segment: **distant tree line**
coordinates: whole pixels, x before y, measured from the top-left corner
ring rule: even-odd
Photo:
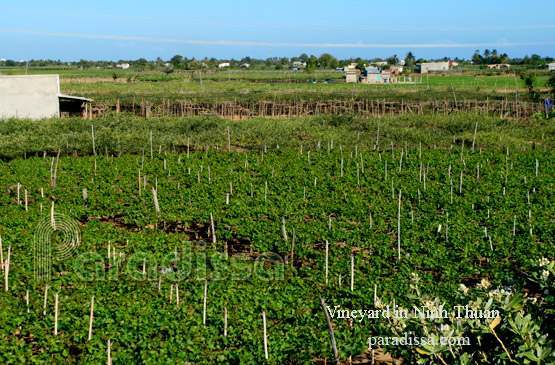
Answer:
[[[530,66],[542,66],[548,63],[553,62],[554,59],[550,57],[542,57],[536,54],[532,54],[531,56],[526,55],[524,58],[510,58],[506,53],[500,54],[494,49],[490,51],[489,49],[485,49],[481,55],[480,50],[476,50],[474,54],[471,59],[474,64],[480,65],[503,64],[519,65]]]
[[[496,49],[490,50],[486,49],[482,52],[477,49],[469,60],[456,58],[450,59],[446,57],[439,59],[430,59],[416,58],[413,52],[408,52],[403,59],[396,54],[385,58],[376,57],[371,59],[353,58],[339,60],[329,53],[323,53],[318,57],[304,53],[296,57],[289,58],[285,57],[272,57],[265,59],[260,59],[245,57],[239,60],[233,59],[224,59],[208,58],[198,59],[194,57],[190,58],[180,55],[175,55],[170,59],[165,61],[159,57],[155,60],[147,60],[143,58],[136,60],[102,61],[82,60],[75,62],[66,62],[59,60],[32,60],[26,61],[0,60],[0,67],[62,68],[103,69],[116,69],[117,65],[129,64],[130,68],[140,71],[151,70],[162,70],[169,73],[179,70],[194,70],[217,69],[219,64],[226,62],[231,69],[247,68],[253,70],[283,70],[297,68],[310,72],[320,69],[334,69],[354,64],[359,68],[378,62],[385,62],[387,66],[398,65],[404,61],[404,65],[408,68],[414,67],[418,63],[434,61],[446,61],[451,60],[463,64],[485,65],[494,64],[504,64],[519,65],[540,68],[553,61],[552,57],[542,57],[536,54],[522,58],[511,58],[505,53],[500,54]],[[294,66],[294,62],[300,62],[302,66]]]

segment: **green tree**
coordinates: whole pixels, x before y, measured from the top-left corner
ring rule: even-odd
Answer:
[[[183,57],[179,55],[175,55],[170,59],[169,63],[173,65],[176,69],[177,68],[181,66],[183,61]]]
[[[408,66],[413,66],[415,62],[415,58],[414,54],[410,51],[406,54],[405,59],[405,65]]]
[[[324,53],[318,58],[318,62],[319,62],[321,68],[336,68],[340,65],[338,61],[335,57],[328,53]]]
[[[473,55],[472,58],[472,62],[475,64],[479,65],[483,64],[484,59],[483,58],[480,54],[480,51],[478,50],[476,50]]]
[[[532,101],[537,102],[541,99],[540,96],[535,89],[536,79],[535,75],[532,73],[524,73],[520,75],[520,77],[524,82],[528,90],[530,98]]]
[[[318,64],[318,59],[313,55],[312,55],[308,58],[307,63],[307,69],[312,69],[317,68]]]
[[[397,55],[394,55],[390,57],[386,60],[389,65],[397,65],[399,63],[399,59],[398,59]]]

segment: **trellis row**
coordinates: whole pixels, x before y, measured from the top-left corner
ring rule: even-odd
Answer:
[[[146,118],[167,116],[176,117],[183,117],[203,115],[216,115],[230,119],[245,119],[262,116],[283,117],[303,117],[311,115],[352,113],[357,115],[374,117],[409,114],[444,115],[458,112],[473,113],[501,118],[524,119],[537,112],[541,112],[541,105],[523,101],[491,100],[434,101],[416,102],[373,100],[344,101],[332,100],[320,102],[312,101],[294,101],[282,103],[269,101],[247,102],[198,102],[164,99],[160,102],[154,102],[142,101],[138,103],[133,102],[99,103],[93,106],[93,110],[101,118],[109,109],[117,112],[124,111]]]

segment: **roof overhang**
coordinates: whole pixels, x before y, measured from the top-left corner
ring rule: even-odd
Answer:
[[[87,98],[74,96],[62,94],[58,94],[58,98],[62,99],[79,101],[88,102],[92,102],[93,100],[94,99],[89,99]]]

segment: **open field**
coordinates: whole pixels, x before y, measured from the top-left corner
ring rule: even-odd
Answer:
[[[334,358],[321,297],[329,307],[339,358],[345,362],[351,357],[372,363],[367,339],[379,336],[400,337],[409,332],[420,338],[466,338],[468,345],[423,344],[416,346],[379,345],[380,350],[409,363],[504,363],[508,356],[522,363],[541,356],[546,363],[553,360],[554,225],[554,126],[546,120],[513,121],[461,113],[450,116],[399,116],[376,118],[330,115],[301,118],[256,118],[241,122],[209,117],[143,119],[124,113],[111,113],[99,120],[4,121],[0,130],[0,204],[5,293],[1,295],[0,362],[105,362],[108,351],[115,362],[268,363],[326,363]],[[407,309],[410,317],[340,318],[334,307],[349,310]],[[498,311],[500,319],[457,317],[455,306],[467,306],[474,310]],[[443,304],[449,311],[447,318],[413,318],[415,307],[436,310]],[[48,290],[41,274],[49,273]],[[49,253],[53,261],[37,260]]]

